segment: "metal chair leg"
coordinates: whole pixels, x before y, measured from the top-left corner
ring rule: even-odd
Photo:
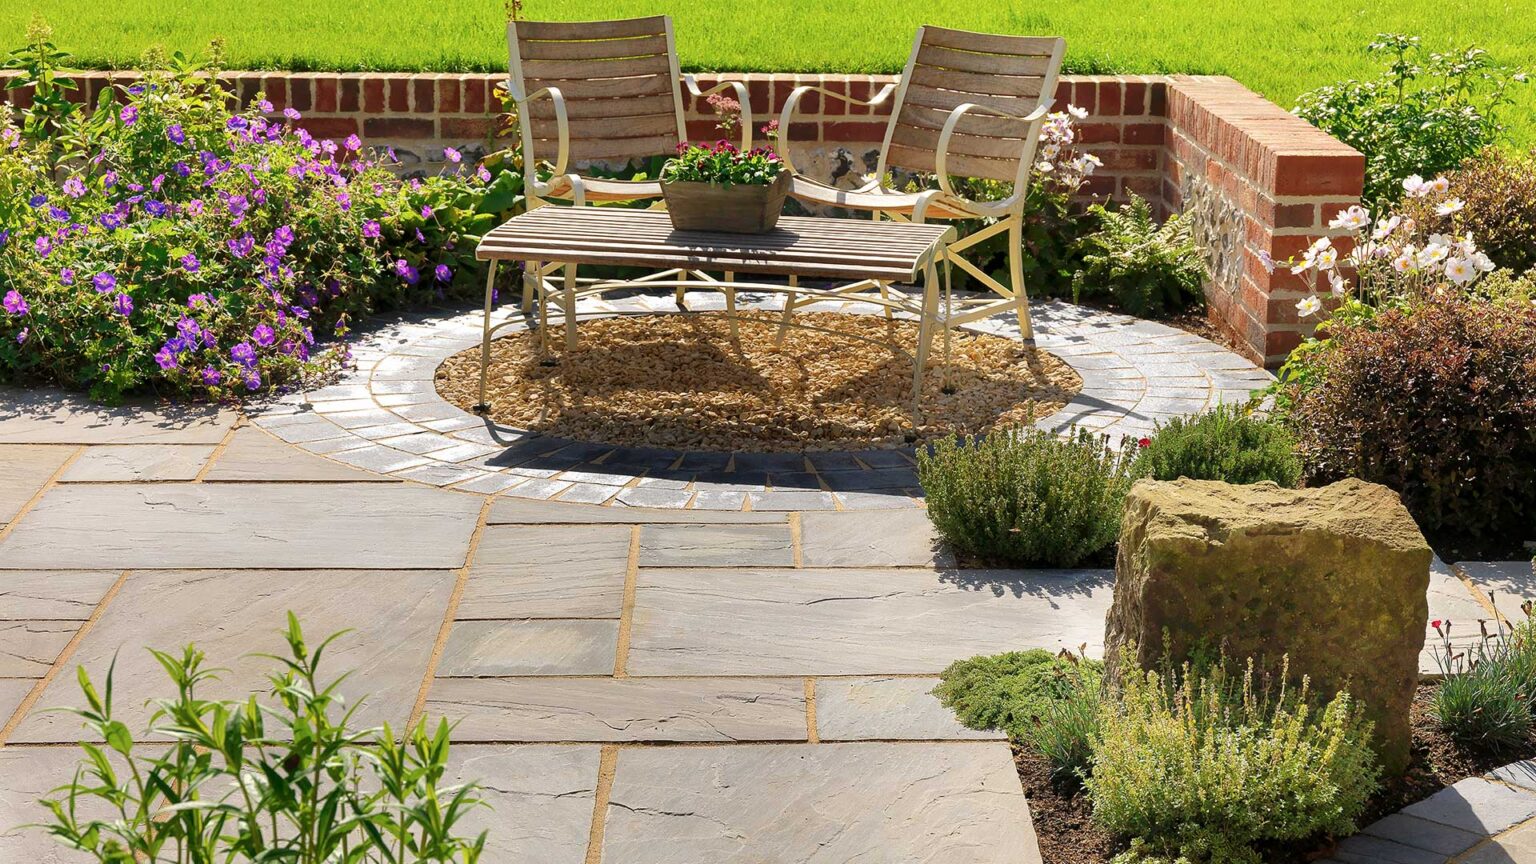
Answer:
[[[490,364],[491,342],[491,316],[496,273],[498,262],[492,259],[489,264],[485,290],[478,400],[474,408],[475,412],[481,414],[489,414],[490,406],[487,398],[488,380],[488,369]]]

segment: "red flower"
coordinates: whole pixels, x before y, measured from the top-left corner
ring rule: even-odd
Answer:
[[[1148,437],[1143,437],[1138,440],[1138,446],[1141,448],[1146,448],[1152,445],[1152,440]]]
[[[1436,619],[1430,622],[1432,628],[1436,630],[1440,629],[1442,623],[1440,619]]]

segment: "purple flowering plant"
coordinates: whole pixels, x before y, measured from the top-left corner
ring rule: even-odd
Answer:
[[[217,78],[217,49],[213,64],[196,64],[179,55],[145,58],[145,72],[132,88],[109,88],[93,110],[52,116],[44,135],[36,118],[0,105],[0,131],[23,130],[0,138],[0,237],[0,295],[9,298],[0,313],[0,381],[52,381],[112,402],[135,390],[191,398],[236,399],[256,389],[287,386],[325,376],[341,362],[334,344],[351,322],[377,309],[473,296],[479,290],[473,252],[480,235],[521,205],[520,171],[498,169],[404,179],[392,157],[311,137],[294,111],[262,112],[261,97],[245,110],[230,112],[230,90]],[[64,60],[56,51],[47,60],[56,66]]]

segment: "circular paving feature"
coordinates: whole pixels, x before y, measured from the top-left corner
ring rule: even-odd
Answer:
[[[534,428],[500,423],[471,414],[439,395],[435,382],[440,366],[480,344],[481,313],[470,311],[379,322],[352,345],[355,368],[332,385],[247,410],[254,422],[285,441],[337,462],[390,476],[469,492],[590,505],[712,510],[790,511],[916,507],[922,504],[911,447],[765,452],[580,441]],[[1159,422],[1229,401],[1241,401],[1272,380],[1267,372],[1219,345],[1166,325],[1052,301],[1032,305],[1038,347],[1066,364],[1081,381],[1079,392],[1035,425],[1060,432],[1079,425],[1117,440],[1145,436]],[[724,308],[719,294],[689,293],[681,311],[671,295],[638,293],[583,302],[581,334],[589,340],[605,316],[639,313],[705,312]],[[884,327],[878,307],[850,301],[822,303],[796,313],[797,318],[820,312],[867,315]],[[1017,323],[1009,313],[968,325],[970,331],[1018,341]],[[777,312],[782,298],[742,292],[737,303],[743,311]],[[496,323],[517,317],[515,307],[493,312]],[[527,338],[510,326],[502,339]]]
[[[557,333],[541,354],[536,334],[521,332],[494,342],[488,392],[491,419],[500,424],[586,442],[690,450],[777,452],[883,449],[1028,422],[1058,412],[1080,390],[1081,378],[1057,357],[1002,336],[960,330],[951,337],[946,364],[943,339],[936,337],[914,427],[912,356],[918,339],[917,323],[880,316],[814,312],[795,317],[796,326],[780,330],[779,315],[755,312],[734,323],[721,312],[692,315],[621,316],[581,322],[577,347],[568,351]],[[449,402],[469,412],[479,401],[480,350],[476,346],[450,358],[437,370],[436,388]]]

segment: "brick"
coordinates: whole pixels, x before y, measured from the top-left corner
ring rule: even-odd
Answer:
[[[1097,87],[1097,113],[1102,117],[1119,116],[1123,113],[1122,104],[1123,91],[1121,82],[1117,80],[1103,81]]]
[[[439,136],[445,140],[454,141],[488,140],[493,136],[499,121],[493,117],[470,118],[456,117],[443,117],[438,122],[440,127]]]
[[[313,105],[312,90],[314,79],[307,76],[293,76],[289,82],[289,105],[301,113],[311,110]]]
[[[1129,123],[1122,126],[1121,139],[1122,143],[1129,145],[1163,145],[1165,141],[1166,126],[1161,123]]]
[[[1290,204],[1276,205],[1274,209],[1273,225],[1278,228],[1308,228],[1317,224],[1317,206],[1308,202],[1300,204]]]
[[[821,142],[820,128],[819,123],[802,121],[791,123],[789,130],[781,130],[781,136],[787,136],[785,140],[796,142]]]
[[[851,143],[882,142],[887,126],[887,122],[863,122],[842,121],[823,123],[822,140],[826,142]]]
[[[386,109],[386,82],[381,78],[373,77],[362,80],[362,110],[370,114],[381,113]],[[349,110],[343,107],[343,111]]]
[[[1147,114],[1148,86],[1145,82],[1126,82],[1124,88],[1123,113],[1128,116],[1139,116]]]
[[[754,112],[777,113],[783,106],[774,104],[774,93],[772,83],[765,78],[754,78],[747,82],[748,97]]]
[[[1117,184],[1116,178],[1107,174],[1096,174],[1086,179],[1082,188],[1082,192],[1092,197],[1104,199],[1111,198],[1115,193]]]
[[[840,98],[828,97],[823,100],[822,113],[827,116],[841,116],[847,114],[849,110],[849,103]],[[831,92],[845,94],[849,91],[846,78],[824,80],[822,86]]]
[[[1127,200],[1132,193],[1153,203],[1157,203],[1160,197],[1161,179],[1155,176],[1128,176],[1120,178],[1120,197]]]
[[[387,87],[387,107],[390,112],[399,113],[406,113],[410,112],[409,101],[409,90],[410,78],[406,76],[391,76],[384,82]]]
[[[1148,113],[1152,116],[1168,117],[1168,88],[1166,84],[1160,82],[1150,85],[1148,96]]]
[[[487,82],[480,78],[471,78],[464,81],[463,94],[463,103],[462,110],[466,113],[475,114],[487,112]]]
[[[1098,101],[1097,96],[1097,85],[1090,81],[1074,82],[1069,104],[1085,109],[1091,114],[1096,114]]]
[[[413,91],[413,110],[417,113],[435,113],[435,94],[436,88],[435,83],[431,78],[419,77],[411,81]]]
[[[322,76],[315,79],[314,84],[314,101],[313,110],[323,113],[334,113],[339,109],[338,92],[338,80],[330,76]]]
[[[1097,152],[1103,163],[1103,170],[1116,173],[1121,172],[1140,172],[1157,170],[1160,152],[1152,149],[1135,149],[1111,148]]]
[[[1121,128],[1120,124],[1108,123],[1083,122],[1077,125],[1077,143],[1084,145],[1088,145],[1120,142]]]
[[[437,81],[437,110],[441,113],[458,113],[460,109],[460,79],[455,76],[444,76]]]
[[[342,139],[348,136],[359,132],[358,120],[348,117],[305,117],[297,125],[309,131],[314,137],[324,139]]]
[[[339,95],[338,110],[344,113],[356,112],[360,110],[362,101],[361,86],[362,82],[356,78],[341,78],[338,82]],[[382,93],[382,83],[378,92]],[[379,100],[382,102],[382,95]]]
[[[279,112],[288,106],[288,91],[289,75],[269,75],[264,78],[262,84],[263,92],[267,100],[273,104],[274,110]]]
[[[363,124],[363,136],[372,139],[430,139],[436,137],[434,121],[425,119],[384,117],[386,118],[365,118]]]

